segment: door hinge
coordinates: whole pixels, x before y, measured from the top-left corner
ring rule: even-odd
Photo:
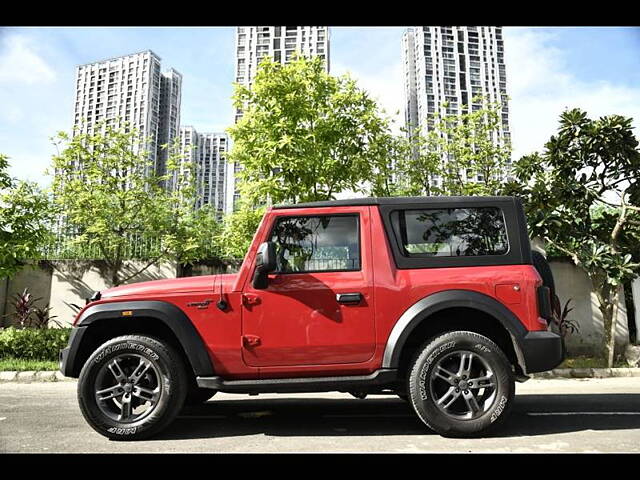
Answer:
[[[244,306],[256,305],[260,303],[260,298],[258,295],[254,294],[245,293],[243,294],[242,295],[242,302]]]
[[[255,347],[260,345],[261,341],[260,337],[255,335],[243,335],[243,345],[246,347]]]

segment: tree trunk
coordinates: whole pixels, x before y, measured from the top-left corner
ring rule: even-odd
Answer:
[[[112,268],[111,283],[112,287],[115,287],[120,285],[120,279],[118,274],[122,266],[122,261],[120,260],[116,260],[113,264]]]
[[[613,303],[611,310],[611,317],[609,325],[609,329],[607,337],[607,365],[609,369],[613,367],[615,347],[615,335],[617,323],[619,296],[619,286],[616,286],[612,301]]]
[[[112,270],[111,281],[111,286],[114,287],[118,286],[119,285],[118,280],[118,274],[117,269],[116,271],[115,268]]]
[[[607,292],[598,292],[599,307],[603,320],[603,350],[607,363],[607,368],[612,368],[614,359],[615,345],[615,334],[617,322],[619,295],[619,287],[615,287]]]
[[[176,278],[189,277],[193,276],[193,265],[189,264],[182,264],[178,261],[176,264]]]

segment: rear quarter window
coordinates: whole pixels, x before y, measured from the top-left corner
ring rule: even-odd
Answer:
[[[391,212],[391,222],[403,256],[420,258],[441,257],[471,257],[505,255],[510,251],[504,215],[501,209],[496,207],[469,207],[467,208],[429,208],[397,210]]]

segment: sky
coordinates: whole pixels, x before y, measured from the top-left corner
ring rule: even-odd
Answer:
[[[181,125],[193,125],[199,131],[223,131],[233,123],[234,27],[97,28],[93,27],[51,28],[0,28],[0,152],[10,157],[10,175],[48,185],[51,179],[44,174],[55,151],[50,138],[60,131],[69,131],[72,126],[75,66],[82,64],[150,49],[162,58],[162,70],[172,67],[183,74]],[[566,108],[580,107],[593,117],[611,114],[618,114],[634,118],[636,136],[640,137],[640,28],[629,27],[621,28],[544,28],[504,27],[505,56],[514,159],[543,148],[544,144],[557,129],[559,115]],[[336,75],[349,74],[372,95],[395,121],[396,129],[402,124],[403,86],[401,55],[401,36],[406,27],[330,27],[330,73]]]

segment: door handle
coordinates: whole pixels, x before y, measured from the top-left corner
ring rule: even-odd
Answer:
[[[352,305],[361,303],[362,298],[362,294],[357,292],[353,293],[348,293],[336,294],[336,299],[338,303]]]

